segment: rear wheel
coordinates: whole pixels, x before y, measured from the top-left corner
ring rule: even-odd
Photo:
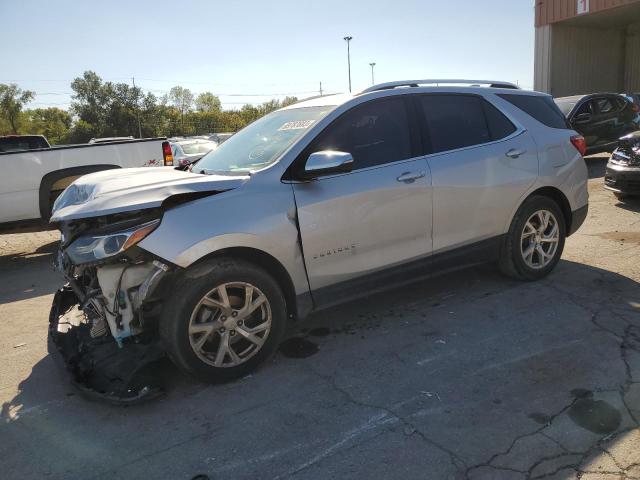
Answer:
[[[168,307],[161,320],[161,336],[171,357],[178,366],[206,381],[215,382],[231,380],[247,374],[274,353],[284,333],[286,324],[286,308],[284,298],[276,282],[263,270],[247,262],[231,259],[218,259],[205,266],[198,266],[193,272],[187,271],[178,281],[175,291],[184,292],[172,302],[168,302]]]
[[[526,200],[515,215],[508,233],[504,239],[500,254],[500,265],[502,272],[512,277],[524,280],[536,280],[542,278],[550,273],[559,261],[564,247],[566,232],[565,220],[561,210],[555,201],[547,197],[533,196]]]

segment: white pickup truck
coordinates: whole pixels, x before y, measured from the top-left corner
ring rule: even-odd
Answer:
[[[100,143],[17,150],[0,149],[0,230],[5,230],[26,224],[49,219],[53,202],[67,186],[82,175],[108,169],[146,166],[151,167],[170,166],[174,164],[169,142],[164,138],[150,138],[150,139],[116,141],[106,143]]]

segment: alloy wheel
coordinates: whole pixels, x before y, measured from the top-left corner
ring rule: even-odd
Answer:
[[[271,329],[272,317],[271,306],[265,294],[254,285],[244,282],[230,282],[219,285],[209,292],[196,304],[189,321],[188,334],[191,347],[198,358],[209,365],[221,368],[235,367],[245,362],[258,353],[266,341]]]
[[[560,231],[557,219],[552,212],[545,210],[539,210],[532,214],[525,224],[521,236],[521,254],[524,261],[530,268],[539,269],[546,267],[554,258],[556,254],[560,237]]]

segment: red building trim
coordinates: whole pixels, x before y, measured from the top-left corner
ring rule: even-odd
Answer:
[[[538,27],[569,19],[577,16],[578,2],[585,0],[536,0],[535,7],[535,26]],[[588,0],[589,8],[589,14],[598,12],[630,4],[639,2],[640,0]]]

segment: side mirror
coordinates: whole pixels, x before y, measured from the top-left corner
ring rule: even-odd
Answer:
[[[337,151],[326,150],[313,153],[309,156],[306,162],[303,174],[304,179],[311,179],[326,175],[349,172],[352,170],[354,161],[352,155],[349,153]]]
[[[592,116],[591,113],[582,113],[580,114],[575,116],[573,121],[577,124],[581,124],[588,123],[592,120]]]

